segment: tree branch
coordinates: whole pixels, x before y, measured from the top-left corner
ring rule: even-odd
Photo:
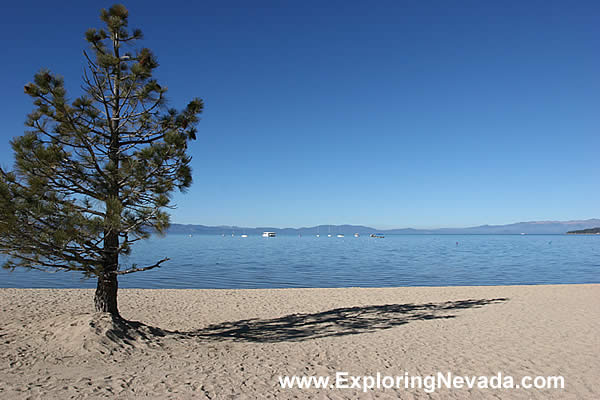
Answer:
[[[117,275],[123,275],[132,273],[137,272],[146,271],[155,268],[159,268],[161,265],[163,263],[170,260],[170,258],[164,258],[156,263],[156,264],[150,266],[139,268],[134,268],[113,272]]]

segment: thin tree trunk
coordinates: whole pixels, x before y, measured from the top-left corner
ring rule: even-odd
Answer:
[[[120,82],[121,72],[119,63],[116,68],[116,74],[113,85],[113,98],[111,102],[112,115],[106,117],[112,133],[108,151],[108,156],[111,163],[111,167],[108,190],[109,194],[106,204],[106,218],[107,226],[104,233],[104,263],[101,274],[99,275],[95,297],[95,303],[96,311],[108,312],[115,316],[119,316],[117,300],[118,283],[116,274],[119,263],[119,230],[121,215],[121,210],[119,180],[119,160],[120,138],[119,134],[120,112]],[[118,36],[115,32],[113,39],[113,50],[115,58],[120,61]]]
[[[117,297],[118,286],[117,275],[113,273],[104,273],[98,277],[97,284],[94,300],[96,312],[107,312],[115,316],[119,316]]]
[[[119,316],[117,298],[118,284],[117,275],[119,259],[118,249],[119,243],[118,233],[111,229],[105,230],[104,245],[104,258],[102,270],[98,276],[97,287],[94,300],[96,311],[103,312],[109,312],[115,316]],[[114,207],[107,203],[107,214],[115,212]]]

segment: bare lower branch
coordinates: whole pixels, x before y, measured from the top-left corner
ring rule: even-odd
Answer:
[[[156,263],[156,264],[150,266],[139,268],[133,268],[125,270],[115,272],[116,275],[123,275],[132,273],[137,272],[146,271],[155,268],[159,268],[161,265],[163,263],[170,260],[170,258],[164,258]]]

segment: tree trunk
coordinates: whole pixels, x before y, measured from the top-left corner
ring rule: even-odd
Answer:
[[[119,315],[117,299],[118,284],[117,275],[119,256],[117,252],[117,248],[119,242],[117,234],[112,231],[106,231],[104,241],[104,261],[102,271],[98,276],[97,285],[94,299],[96,311],[101,312],[107,312],[118,317]]]
[[[119,318],[117,299],[118,284],[117,275],[119,260],[119,239],[122,205],[120,200],[119,171],[119,159],[120,141],[119,124],[121,120],[120,115],[120,81],[121,75],[118,34],[113,32],[113,47],[114,55],[119,62],[117,66],[112,89],[113,93],[113,99],[111,104],[112,116],[107,115],[111,133],[108,155],[110,163],[108,186],[108,197],[106,203],[106,210],[104,238],[104,259],[102,271],[98,276],[97,288],[95,295],[95,305],[96,311],[109,313]]]
[[[96,312],[107,312],[115,316],[119,316],[117,297],[118,286],[117,275],[113,273],[106,273],[98,276],[97,286],[94,299],[95,305]]]

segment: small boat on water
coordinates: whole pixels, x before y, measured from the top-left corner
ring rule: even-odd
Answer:
[[[374,233],[369,236],[372,238],[384,238],[384,236],[382,235],[378,235]]]
[[[249,236],[246,234],[242,234],[241,236],[242,238],[246,238]]]
[[[337,234],[338,239],[339,238],[343,238],[344,236],[344,234]]]
[[[358,238],[360,236],[359,233],[355,233],[354,236],[354,237]]]
[[[276,232],[268,232],[266,231],[262,233],[262,237],[276,237]]]

